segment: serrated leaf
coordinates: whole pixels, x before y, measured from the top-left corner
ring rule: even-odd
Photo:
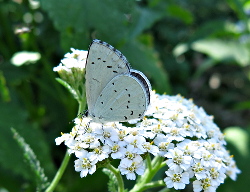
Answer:
[[[114,173],[109,170],[110,169],[103,168],[102,170],[109,178],[108,187],[108,191],[111,192],[116,192],[118,188],[118,183],[117,178],[116,178]]]
[[[33,172],[35,176],[36,182],[36,191],[41,191],[45,189],[49,184],[46,177],[43,169],[40,164],[40,163],[35,154],[28,144],[25,142],[24,138],[20,136],[18,132],[13,128],[11,128],[11,130],[14,136],[14,138],[17,142],[23,152],[24,157],[27,161],[28,166],[30,167]]]
[[[55,168],[52,161],[49,149],[49,144],[45,139],[43,133],[39,130],[37,126],[28,122],[28,115],[26,111],[21,108],[17,105],[12,103],[4,103],[0,102],[0,127],[1,131],[0,138],[0,149],[1,153],[0,158],[0,163],[2,167],[10,172],[15,175],[18,175],[30,181],[35,182],[33,175],[29,168],[24,161],[23,154],[20,148],[14,139],[12,134],[10,128],[13,127],[24,137],[27,143],[32,147],[45,170],[46,175],[52,176],[55,172]]]

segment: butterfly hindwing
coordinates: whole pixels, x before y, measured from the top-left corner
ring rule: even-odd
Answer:
[[[100,95],[97,99],[95,107],[93,112],[95,116],[95,119],[102,121],[127,121],[133,119],[137,119],[141,118],[144,114],[148,106],[149,99],[147,95],[146,90],[143,84],[135,77],[128,74],[125,75],[120,75],[113,78],[106,86],[103,90]]]

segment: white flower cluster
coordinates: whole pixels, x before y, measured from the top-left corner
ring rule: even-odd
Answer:
[[[73,49],[75,48],[71,48],[72,53],[67,53],[64,55],[64,59],[62,59],[60,65],[56,67],[54,67],[53,71],[57,72],[61,70],[64,70],[69,71],[73,68],[85,69],[86,60],[88,52],[88,51]]]
[[[53,71],[58,73],[62,79],[68,83],[68,84],[72,85],[76,84],[76,87],[84,81],[84,77],[86,61],[87,57],[88,51],[73,49],[75,48],[71,48],[72,53],[66,53],[61,61],[61,63],[57,66],[53,68]]]
[[[88,174],[93,174],[96,170],[96,164],[108,158],[116,159],[120,159],[120,163],[118,167],[122,175],[126,175],[127,179],[136,180],[136,174],[142,175],[146,169],[143,158],[147,152],[155,156],[164,156],[167,167],[166,176],[164,180],[168,188],[182,189],[193,180],[193,186],[194,192],[205,191],[215,191],[218,186],[223,182],[227,175],[234,180],[240,171],[237,167],[233,158],[226,149],[224,137],[220,130],[213,121],[213,117],[207,115],[203,109],[194,105],[192,101],[179,96],[175,96],[159,95],[152,92],[151,97],[151,103],[142,121],[130,121],[132,127],[127,127],[120,123],[114,123],[100,124],[92,122],[90,118],[76,119],[75,125],[71,133],[65,134],[55,140],[57,145],[63,142],[69,149],[69,153],[74,153],[78,159],[75,162],[75,170],[79,172],[81,177],[85,177]]]

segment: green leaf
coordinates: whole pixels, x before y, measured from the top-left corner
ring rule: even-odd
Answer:
[[[229,127],[225,129],[224,134],[225,132],[225,137],[226,141],[231,143],[234,147],[235,146],[237,150],[241,155],[242,156],[246,157],[250,155],[249,152],[249,145],[248,147],[249,139],[250,139],[249,136],[246,131],[245,131],[239,127]]]
[[[78,102],[79,98],[75,90],[65,81],[59,78],[56,78],[56,82],[57,81],[67,89],[73,96]]]
[[[249,19],[248,18],[248,17],[244,11],[244,8],[243,3],[247,1],[244,0],[226,0],[232,9],[237,13],[239,18],[245,20]]]
[[[1,167],[8,171],[10,173],[17,176],[16,179],[20,179],[20,177],[30,181],[36,182],[36,181],[30,169],[24,161],[23,152],[13,138],[13,135],[10,128],[13,127],[20,133],[25,140],[32,148],[36,153],[37,156],[45,170],[46,174],[50,177],[55,173],[55,168],[52,162],[51,156],[51,152],[49,150],[49,144],[46,140],[41,130],[39,130],[36,124],[32,124],[29,119],[27,111],[26,111],[16,104],[12,103],[4,103],[0,102],[0,127],[1,131],[0,138],[0,152],[1,150],[0,161]],[[0,181],[2,186],[3,181]]]
[[[176,46],[173,50],[173,54],[176,58],[177,57],[183,54],[189,50],[189,48],[187,44],[188,43],[181,43],[177,45]]]
[[[194,42],[191,46],[193,50],[206,54],[214,59],[218,61],[223,61],[228,60],[236,62],[241,66],[245,66],[249,65],[250,61],[250,51],[247,45],[239,43],[240,42],[230,41],[224,41],[217,39],[204,39],[202,40],[198,40]]]
[[[250,100],[245,100],[247,101],[238,102],[240,103],[235,103],[234,108],[234,109],[239,110],[249,110],[250,108]]]
[[[155,11],[151,9],[145,8],[143,8],[137,7],[135,11],[134,12],[135,17],[134,19],[133,26],[131,26],[131,31],[129,37],[129,39],[132,39],[139,35],[145,30],[149,28],[157,21],[164,16],[164,14],[158,11]]]
[[[167,11],[168,15],[173,16],[171,17],[177,18],[184,22],[185,24],[189,24],[193,23],[194,19],[193,15],[192,14],[189,10],[183,8],[178,5],[171,4],[167,7]]]
[[[201,64],[201,66],[200,64],[195,72],[194,76],[192,77],[197,78],[198,78],[205,72],[210,68],[211,68],[217,64],[217,63],[214,59],[208,58],[209,59],[205,59]]]
[[[121,49],[122,53],[127,57],[131,64],[133,68],[142,71],[151,81],[152,85],[156,86],[154,88],[159,92],[170,92],[170,87],[167,74],[164,70],[164,69],[157,54],[154,52],[153,48],[145,45],[139,42],[134,40],[125,44]]]
[[[66,39],[61,39],[65,49],[67,50],[71,47],[80,48],[86,48],[89,43],[84,40],[89,39],[91,35],[93,38],[97,36],[100,39],[107,41],[107,39],[111,39],[110,44],[113,44],[113,42],[117,42],[127,36],[129,27],[129,20],[126,16],[126,14],[129,14],[136,4],[136,2],[131,0],[125,2],[121,0],[93,0],[89,1],[73,0],[72,1],[64,0],[59,1],[57,0],[44,0],[40,1],[43,9],[46,10],[54,23],[55,27],[61,32],[63,38],[68,38]],[[64,44],[66,42],[69,44]]]
[[[118,182],[116,177],[114,173],[108,169],[104,168],[102,170],[109,178],[108,187],[108,191],[111,192],[117,192],[118,188]]]
[[[10,101],[9,89],[8,88],[6,85],[6,81],[2,71],[0,71],[0,94],[2,97],[3,101],[8,102]]]
[[[28,144],[25,142],[24,138],[20,136],[18,132],[13,128],[11,130],[14,136],[14,138],[17,142],[23,152],[24,157],[27,161],[28,166],[30,167],[34,174],[36,179],[36,191],[42,191],[50,184],[47,182],[48,178],[45,175],[44,171],[40,164],[40,163],[35,154]]]

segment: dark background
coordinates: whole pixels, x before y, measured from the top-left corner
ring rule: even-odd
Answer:
[[[54,141],[56,137],[60,136],[60,132],[69,132],[72,126],[69,122],[76,117],[78,108],[77,103],[66,89],[55,80],[57,74],[53,72],[53,67],[59,64],[65,53],[69,52],[71,47],[86,50],[92,39],[97,38],[107,42],[122,52],[130,62],[133,68],[142,71],[150,80],[154,89],[159,93],[174,95],[179,93],[186,98],[193,98],[195,104],[203,106],[207,113],[214,115],[214,120],[225,134],[228,142],[227,149],[233,154],[238,166],[242,172],[236,182],[227,179],[224,185],[219,186],[218,191],[234,192],[239,191],[247,191],[247,182],[250,173],[249,164],[250,84],[250,0],[211,0],[207,1],[195,0],[144,0],[140,1],[128,0],[45,0],[41,1],[15,0],[0,0],[0,132],[0,191],[4,189],[11,191],[35,191],[38,181],[23,154],[22,150],[14,138],[10,128],[15,129],[35,153],[49,181],[53,178],[62,160],[66,150],[65,146],[56,146]],[[80,179],[79,173],[74,171],[73,156],[56,190],[60,192],[69,191],[106,191],[108,178],[100,169],[93,175]],[[12,60],[15,54],[19,55],[23,51],[39,53],[41,58],[33,61],[29,60],[18,64]],[[134,183],[126,182],[126,186],[130,187]]]

